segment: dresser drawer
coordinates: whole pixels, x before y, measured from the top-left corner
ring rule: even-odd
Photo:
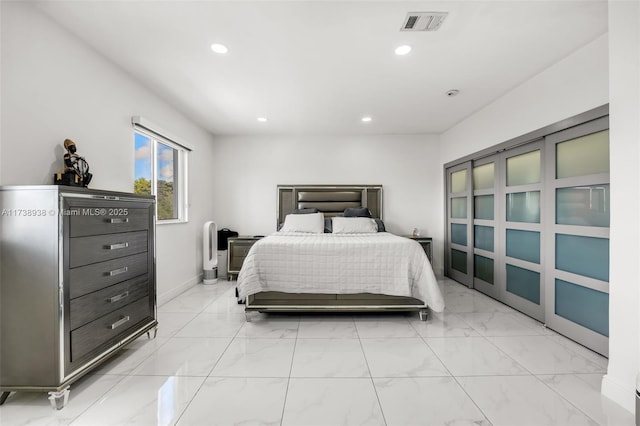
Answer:
[[[148,245],[148,231],[139,231],[137,232],[113,234],[71,238],[69,242],[70,267],[73,268],[85,265],[104,261],[147,251]]]
[[[235,243],[230,245],[230,249],[232,257],[246,257],[250,250],[252,245],[253,245],[253,242],[250,244]]]
[[[234,256],[229,260],[228,265],[228,271],[233,272],[239,272],[241,269],[244,262],[245,256]]]
[[[149,291],[149,278],[147,274],[106,288],[75,299],[70,302],[70,328],[73,330],[100,317],[143,297],[148,295]]]
[[[70,299],[73,299],[140,275],[147,274],[148,270],[148,253],[144,252],[130,256],[84,266],[69,270],[69,291]]]
[[[129,329],[146,319],[152,320],[152,314],[148,295],[124,307],[91,322],[71,332],[71,361],[75,361],[87,354],[103,345],[114,343],[119,335],[126,336]]]
[[[95,235],[128,232],[149,229],[150,221],[150,213],[148,208],[138,208],[116,207],[112,205],[108,205],[103,207],[89,206],[80,206],[71,208],[69,215],[69,228],[70,236],[74,237]]]

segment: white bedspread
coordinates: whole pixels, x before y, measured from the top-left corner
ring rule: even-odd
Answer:
[[[415,241],[384,232],[372,234],[315,234],[278,232],[260,240],[253,245],[244,261],[243,266],[238,276],[238,289],[240,298],[263,291],[277,291],[295,293],[333,293],[337,294],[368,293],[414,297],[427,303],[432,310],[440,313],[444,308],[444,301],[429,261],[420,244]]]

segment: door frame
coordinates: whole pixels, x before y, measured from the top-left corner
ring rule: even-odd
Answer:
[[[472,221],[473,210],[472,201],[472,193],[471,162],[470,161],[445,169],[445,182],[446,186],[445,199],[446,222],[445,227],[445,274],[457,281],[469,287],[473,286],[473,244]],[[451,224],[462,224],[466,225],[467,246],[452,243],[451,238]],[[461,198],[465,196],[467,200],[466,207],[466,218],[451,218],[451,202],[453,198]],[[466,170],[466,190],[462,192],[451,193],[451,175],[462,170]],[[451,254],[452,249],[466,252],[466,274],[453,268]]]

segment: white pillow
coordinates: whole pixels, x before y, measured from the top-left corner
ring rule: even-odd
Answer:
[[[288,214],[285,218],[284,224],[280,230],[282,232],[294,232],[317,233],[324,233],[324,215],[321,213],[301,214]]]
[[[342,234],[365,233],[377,233],[378,231],[377,225],[374,219],[363,217],[334,217],[332,220],[332,229],[334,234]]]

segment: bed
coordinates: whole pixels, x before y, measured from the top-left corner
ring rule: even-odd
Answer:
[[[438,312],[444,310],[444,303],[429,261],[420,245],[415,241],[388,233],[369,229],[361,231],[358,226],[368,227],[374,219],[373,228],[382,226],[382,185],[278,185],[278,198],[277,227],[288,225],[281,230],[258,241],[251,247],[238,276],[238,295],[246,301],[245,310],[248,314],[254,311],[267,312],[350,312],[417,311],[421,320],[427,320],[428,308]],[[294,219],[313,221],[317,229],[318,216],[328,219],[335,225],[333,232],[300,232],[286,223]],[[359,218],[342,218],[345,209],[370,212],[371,219]],[[307,215],[294,214],[287,220],[287,215],[304,212],[317,212]]]

